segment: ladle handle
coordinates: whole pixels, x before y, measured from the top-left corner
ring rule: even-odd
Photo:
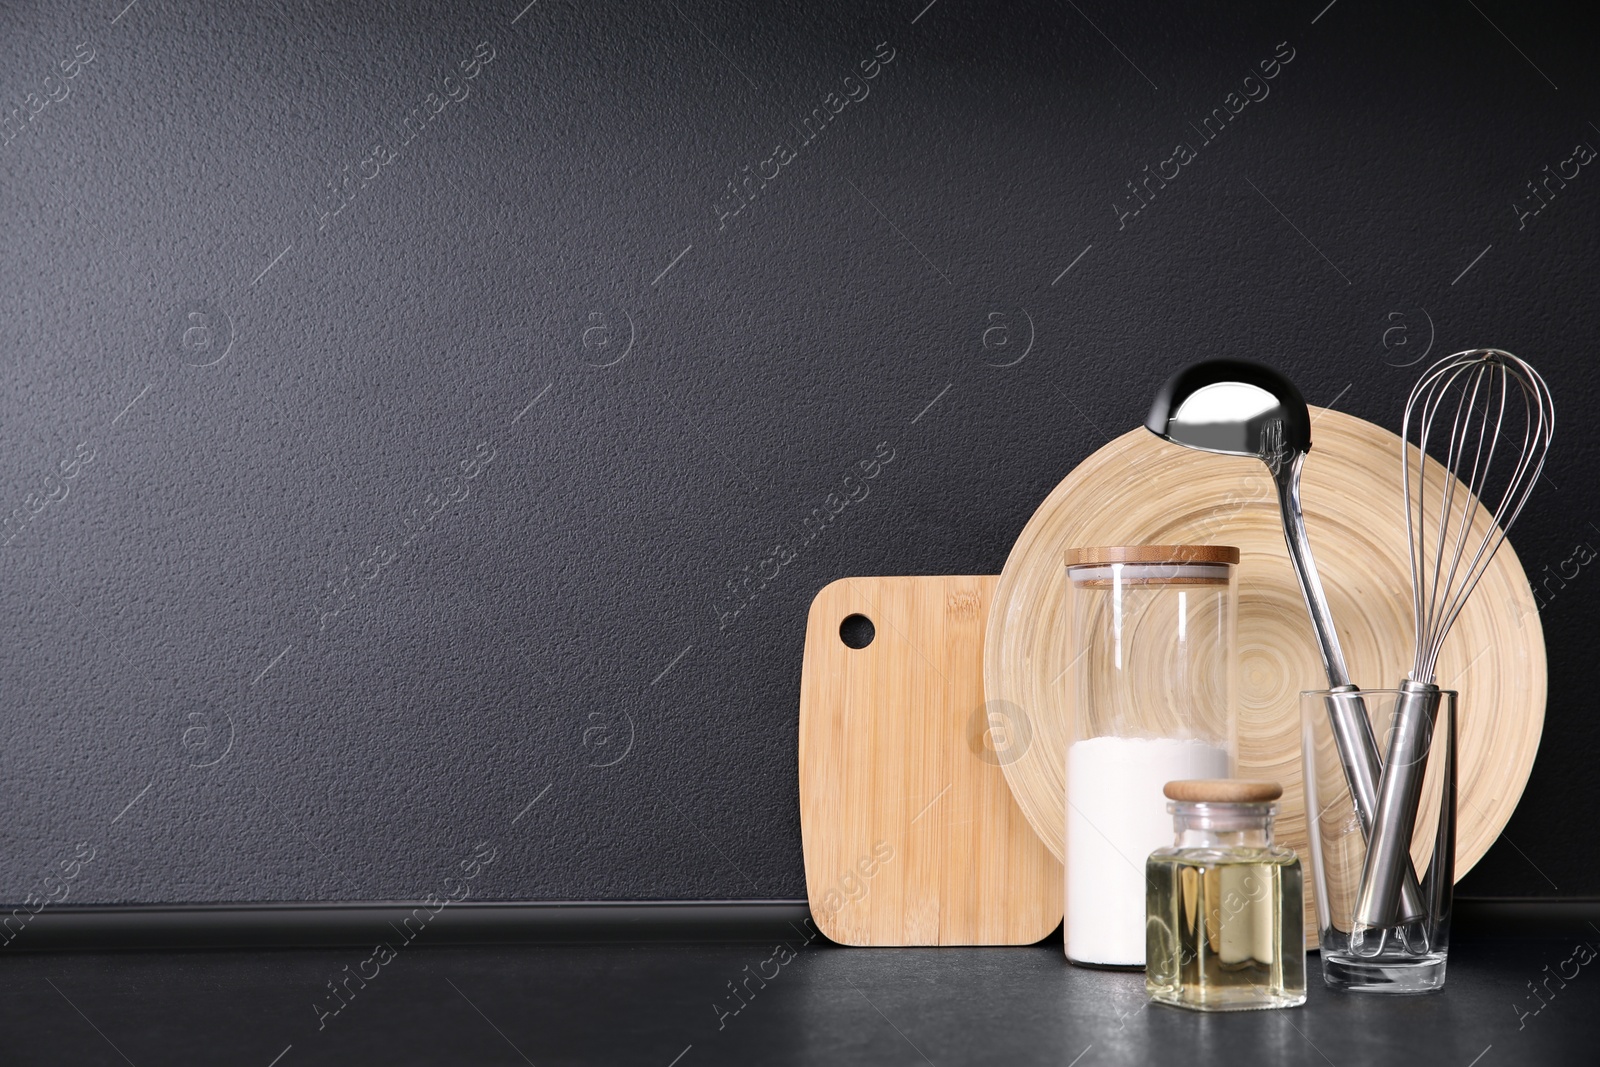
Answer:
[[[1306,454],[1301,452],[1288,462],[1267,460],[1276,482],[1287,549],[1313,626],[1331,692],[1326,701],[1331,729],[1353,803],[1364,837],[1371,839],[1376,823],[1383,763],[1360,690],[1352,685],[1306,532],[1300,498],[1300,477]],[[1408,860],[1400,876],[1398,922],[1411,922],[1427,915],[1415,872]]]

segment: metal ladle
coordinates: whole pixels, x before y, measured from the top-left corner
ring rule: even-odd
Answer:
[[[1330,689],[1327,705],[1332,731],[1362,832],[1370,838],[1376,817],[1382,768],[1380,752],[1358,687],[1352,684],[1305,530],[1300,491],[1302,468],[1311,447],[1310,418],[1306,403],[1293,383],[1270,367],[1243,360],[1219,359],[1195,363],[1172,376],[1157,393],[1145,427],[1165,440],[1204,452],[1260,458],[1274,478],[1287,548],[1311,619]],[[1426,914],[1414,870],[1406,863],[1400,894],[1398,924],[1412,923]]]

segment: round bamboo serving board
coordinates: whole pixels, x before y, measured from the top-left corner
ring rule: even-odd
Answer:
[[[1258,459],[1204,454],[1163,441],[1139,427],[1100,448],[1058,485],[1031,518],[1007,558],[992,604],[985,653],[985,695],[990,707],[1025,722],[1017,734],[1031,740],[1001,761],[1008,784],[1032,828],[1059,859],[1064,852],[1066,755],[1073,716],[1074,685],[1065,557],[1069,550],[1104,545],[1221,543],[1240,547],[1238,623],[1239,776],[1280,782],[1284,788],[1276,836],[1310,862],[1301,780],[1299,691],[1327,687],[1312,630],[1287,554],[1271,476]],[[1412,599],[1401,493],[1400,438],[1381,427],[1339,412],[1314,408],[1314,444],[1304,471],[1303,502],[1310,539],[1354,681],[1368,688],[1392,688],[1406,676],[1413,656]],[[1460,694],[1456,876],[1468,871],[1495,841],[1521,796],[1539,745],[1547,692],[1546,659],[1538,608],[1520,562],[1508,541],[1502,546],[1446,641],[1436,681]],[[1308,870],[1306,895],[1308,942],[1316,943]],[[1428,849],[1414,849],[1418,870],[1424,870]],[[1419,818],[1419,839],[1432,823]]]

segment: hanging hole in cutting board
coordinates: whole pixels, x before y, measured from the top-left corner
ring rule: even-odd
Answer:
[[[858,650],[867,647],[875,638],[875,628],[870,618],[858,613],[854,613],[845,617],[841,622],[839,629],[840,638],[846,646]]]

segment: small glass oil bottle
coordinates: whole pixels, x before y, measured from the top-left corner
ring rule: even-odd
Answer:
[[[1277,783],[1222,779],[1173,781],[1164,786],[1177,833],[1174,847],[1155,850],[1147,860],[1146,970],[1148,995],[1157,1002],[1204,1011],[1226,1011],[1298,1006],[1306,1000],[1302,868],[1294,851],[1273,843],[1272,825],[1282,791]]]

